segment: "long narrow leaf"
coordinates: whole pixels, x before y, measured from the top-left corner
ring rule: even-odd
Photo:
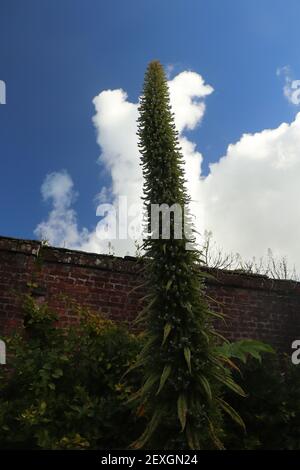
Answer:
[[[245,423],[237,412],[237,411],[232,408],[227,402],[220,398],[217,399],[222,409],[238,424],[246,431]]]
[[[163,337],[162,345],[164,345],[171,331],[172,327],[173,326],[169,323],[167,323],[164,328],[164,332]]]
[[[170,375],[171,371],[171,367],[170,365],[166,365],[163,370],[160,380],[160,382],[158,390],[156,394],[157,395],[159,394],[165,384],[167,380]]]
[[[140,449],[144,447],[144,446],[149,440],[153,434],[160,422],[162,418],[162,415],[159,410],[156,410],[152,417],[150,422],[146,429],[140,438],[133,443],[129,446],[135,449]]]
[[[183,394],[181,394],[178,399],[177,403],[177,407],[178,417],[180,421],[182,427],[182,431],[183,431],[186,425],[187,408],[187,404],[185,395]]]
[[[237,384],[228,376],[224,376],[220,374],[216,373],[214,375],[217,380],[218,380],[227,387],[232,390],[239,395],[245,397],[247,396],[242,388]]]
[[[185,347],[184,350],[184,356],[190,373],[192,372],[191,369],[191,352],[189,347]]]
[[[200,375],[196,377],[199,381],[202,387],[205,392],[205,393],[210,401],[212,400],[212,393],[210,385],[207,379],[202,375]]]

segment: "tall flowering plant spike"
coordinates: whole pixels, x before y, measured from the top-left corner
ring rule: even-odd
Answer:
[[[184,172],[184,163],[170,103],[168,85],[163,68],[158,61],[152,61],[147,68],[139,110],[138,129],[139,144],[144,180],[145,223],[148,234],[144,240],[146,274],[150,288],[149,300],[139,319],[144,323],[146,342],[136,365],[142,369],[144,380],[141,388],[133,398],[144,411],[148,419],[148,424],[142,436],[133,444],[134,448],[147,447],[192,449],[222,447],[218,434],[222,404],[220,393],[220,383],[236,389],[237,393],[243,393],[231,379],[230,374],[216,348],[214,331],[211,322],[212,315],[206,303],[201,273],[199,269],[199,253],[193,246],[194,239],[191,219],[188,208],[189,202]],[[174,212],[160,211],[157,225],[153,228],[153,208],[176,207]],[[169,233],[165,233],[164,224],[169,221]]]

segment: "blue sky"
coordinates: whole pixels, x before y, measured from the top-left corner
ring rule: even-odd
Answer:
[[[0,184],[0,235],[34,238],[34,229],[49,211],[49,205],[42,200],[40,193],[41,184],[48,173],[64,169],[71,175],[79,195],[75,203],[79,225],[91,229],[97,224],[94,198],[103,185],[108,185],[110,176],[97,162],[100,153],[92,120],[95,110],[92,101],[102,90],[124,88],[131,102],[136,102],[141,90],[145,68],[150,59],[158,59],[165,65],[173,65],[172,76],[190,69],[201,75],[216,91],[206,99],[206,112],[202,124],[192,131],[191,137],[204,157],[204,174],[208,173],[209,163],[218,161],[225,154],[228,145],[239,140],[243,133],[259,132],[293,120],[297,110],[283,95],[284,78],[276,74],[276,69],[289,65],[295,79],[300,78],[299,46],[300,42],[300,2],[296,0],[151,0],[0,0],[0,79],[7,83],[7,105],[0,105],[0,151],[1,161]]]

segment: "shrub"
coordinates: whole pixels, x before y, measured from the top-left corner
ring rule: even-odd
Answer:
[[[138,380],[136,373],[121,382],[121,377],[134,360],[141,346],[142,339],[131,334],[122,327],[89,312],[82,311],[80,324],[64,330],[55,327],[56,315],[46,305],[38,306],[29,295],[25,304],[26,316],[24,331],[6,339],[7,348],[12,356],[13,369],[8,370],[0,369],[0,448],[55,449],[78,449],[125,448],[137,435],[142,419],[137,417],[126,403],[128,397],[135,389],[135,384]]]
[[[225,421],[226,433],[226,439],[225,444],[227,449],[241,449],[300,450],[300,368],[291,363],[290,357],[265,356],[262,362],[251,360],[241,366],[241,375],[235,379],[241,383],[248,393],[247,399],[241,399],[235,395],[228,397],[246,424],[246,434],[242,434],[236,425],[229,421]]]
[[[127,401],[139,388],[142,378],[134,367],[130,374],[125,374],[135,363],[137,357],[144,345],[144,337],[131,334],[123,327],[88,311],[78,311],[81,320],[79,324],[64,330],[55,327],[57,316],[46,304],[37,305],[29,295],[25,303],[25,329],[6,339],[10,369],[0,367],[0,449],[127,449],[131,442],[138,437],[145,426],[145,409],[141,406],[137,414]],[[272,350],[259,342],[245,340],[234,343],[226,343],[218,347],[219,353],[230,364],[232,358],[240,362],[240,372],[233,377],[248,393],[248,398],[242,398],[224,389],[222,398],[231,403],[245,422],[246,433],[231,420],[224,419],[221,434],[226,449],[300,449],[300,368],[292,365],[289,358],[280,359],[274,355],[265,355]],[[160,439],[169,440],[169,446],[175,449],[184,448],[184,435],[174,436],[173,431],[176,426],[177,416],[169,416],[164,429],[165,435],[156,432],[151,446],[155,449],[161,448]],[[207,448],[209,448],[209,436],[207,436]]]

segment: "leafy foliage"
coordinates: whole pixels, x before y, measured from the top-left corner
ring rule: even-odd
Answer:
[[[241,365],[241,374],[237,374],[236,379],[248,390],[248,396],[246,400],[242,400],[238,397],[227,393],[227,398],[239,413],[245,423],[247,431],[244,435],[239,432],[239,428],[231,421],[225,421],[226,435],[225,443],[227,449],[238,449],[288,450],[299,450],[300,446],[300,368],[291,363],[290,357],[280,358],[274,355],[263,355],[261,363],[253,359]]]
[[[56,315],[45,305],[37,305],[31,297],[27,297],[25,304],[26,318],[24,331],[6,339],[13,369],[0,369],[0,448],[84,449],[119,448],[127,447],[130,441],[136,437],[141,421],[126,403],[128,397],[135,388],[135,383],[139,381],[137,373],[121,381],[122,375],[134,360],[143,340],[129,333],[121,327],[90,312],[81,311],[81,323],[65,331],[55,327]]]
[[[247,360],[251,357],[257,359],[260,363],[262,360],[262,355],[265,353],[275,353],[274,349],[269,345],[256,340],[248,339],[238,341],[234,342],[225,342],[217,347],[218,352],[228,359],[232,359],[231,358],[240,360],[242,363],[246,364]]]
[[[146,408],[142,403],[137,411],[132,406],[130,399],[141,383],[141,376],[135,368],[137,354],[146,346],[143,335],[134,336],[123,328],[91,312],[80,310],[81,323],[64,331],[55,327],[57,315],[45,304],[39,305],[29,296],[25,301],[26,320],[24,330],[6,339],[11,368],[0,368],[0,449],[125,449],[140,434],[145,426]],[[291,366],[288,359],[282,364],[275,356],[268,358],[261,343],[245,341],[218,346],[220,357],[230,368],[233,364],[235,380],[225,394],[218,397],[218,404],[223,413],[230,417],[214,437],[217,441],[221,435],[227,449],[259,449],[264,448],[285,449],[300,449],[300,373],[296,366]],[[169,440],[169,446],[182,447],[186,445],[183,435],[190,447],[196,447],[199,443],[190,431],[188,420],[189,412],[187,394],[178,394],[175,417],[168,417],[168,425],[154,435],[152,447],[157,449],[161,448],[160,439]],[[165,388],[172,370],[167,366],[159,377],[147,381],[143,386],[145,393],[156,383],[158,397]],[[204,375],[198,375],[208,400],[212,399],[211,385]],[[247,399],[238,397],[235,392],[235,386],[245,386],[248,392]],[[157,427],[160,420],[160,413],[158,409],[151,417],[150,430]],[[215,426],[206,433],[207,448],[210,444],[211,433],[215,433]],[[235,363],[231,363],[232,356],[240,358],[240,372]],[[140,439],[147,445],[147,432]],[[178,436],[173,435],[179,420]],[[248,433],[241,432],[245,421]],[[247,357],[247,364],[243,363],[245,353]],[[131,366],[132,370],[130,374],[125,373]],[[186,428],[186,434],[179,431]]]

